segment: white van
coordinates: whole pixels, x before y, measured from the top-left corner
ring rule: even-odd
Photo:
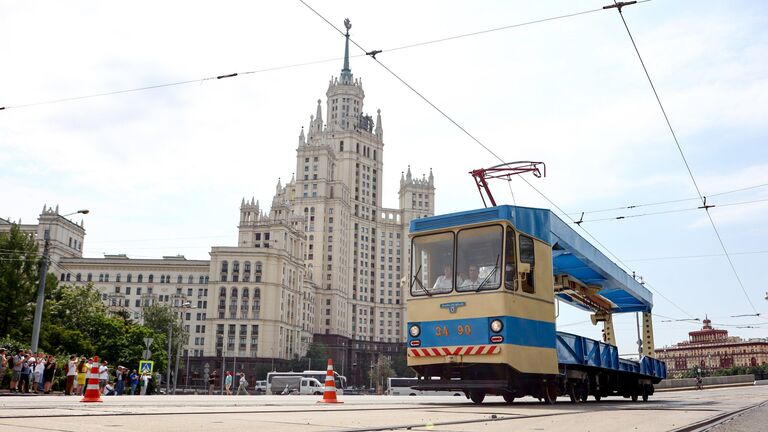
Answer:
[[[309,378],[298,376],[273,376],[269,385],[269,394],[278,395],[293,395],[297,394],[304,395],[322,395],[324,391],[324,385],[314,378]]]

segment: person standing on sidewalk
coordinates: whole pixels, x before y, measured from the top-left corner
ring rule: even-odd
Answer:
[[[89,371],[88,364],[85,357],[82,357],[79,362],[77,366],[77,377],[76,381],[77,385],[74,395],[84,395],[85,388],[86,382],[86,378]]]
[[[116,395],[122,395],[124,390],[124,378],[125,370],[123,366],[118,366],[116,371],[115,392]]]
[[[5,377],[6,373],[7,365],[8,365],[7,360],[5,353],[5,349],[4,348],[0,348],[0,388],[2,388],[2,383]]]
[[[69,395],[73,394],[75,387],[77,375],[77,356],[71,355],[65,367],[66,380],[65,391],[64,395]]]
[[[130,373],[129,378],[130,385],[131,391],[131,395],[137,395],[136,389],[137,389],[139,382],[139,375],[138,375],[136,370],[135,369]]]
[[[44,394],[50,394],[51,392],[52,384],[55,374],[57,368],[55,356],[49,354],[43,372],[43,390]]]

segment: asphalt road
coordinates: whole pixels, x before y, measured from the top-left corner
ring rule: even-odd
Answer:
[[[556,405],[546,405],[528,397],[507,405],[500,397],[488,397],[483,405],[474,405],[463,397],[443,396],[416,397],[402,396],[340,396],[344,403],[334,405],[318,404],[318,396],[143,396],[103,397],[103,403],[79,403],[79,397],[51,396],[28,397],[22,396],[7,396],[0,398],[0,430],[17,431],[163,431],[204,432],[243,430],[276,431],[367,431],[390,430],[439,431],[484,431],[537,430],[570,432],[581,431],[692,431],[707,420],[723,420],[731,413],[754,407],[716,427],[718,432],[747,431],[765,431],[765,407],[757,406],[768,401],[768,386],[743,387],[657,393],[646,403],[620,398],[612,398],[572,405],[567,398],[560,398]]]

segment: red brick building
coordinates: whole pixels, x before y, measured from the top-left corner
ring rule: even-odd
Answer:
[[[710,319],[705,319],[701,330],[689,332],[689,340],[656,350],[657,358],[666,362],[670,378],[679,375],[694,367],[699,367],[704,371],[710,372],[735,366],[758,366],[768,362],[768,339],[760,338],[745,340],[736,336],[728,336],[728,331],[712,328]]]

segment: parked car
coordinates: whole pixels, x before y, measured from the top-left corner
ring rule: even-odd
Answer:
[[[256,394],[264,394],[266,393],[267,381],[265,380],[263,381],[256,381],[254,388]]]

